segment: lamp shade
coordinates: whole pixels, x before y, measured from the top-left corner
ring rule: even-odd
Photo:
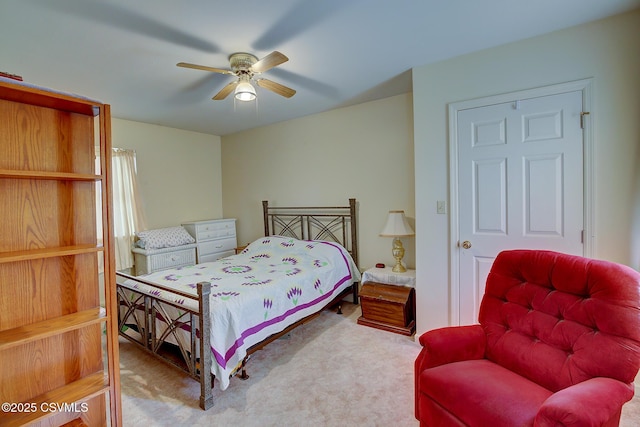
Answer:
[[[254,87],[247,81],[242,81],[237,84],[235,91],[235,98],[240,101],[253,101],[256,97],[256,92]]]
[[[415,234],[413,230],[408,223],[405,216],[404,211],[400,210],[389,211],[387,221],[383,230],[381,231],[380,236],[389,237],[410,236],[414,236]]]

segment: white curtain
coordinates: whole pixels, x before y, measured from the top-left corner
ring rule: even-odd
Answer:
[[[138,188],[136,169],[136,154],[134,150],[113,148],[112,159],[112,183],[114,222],[116,270],[121,270],[133,267],[133,256],[131,251],[136,231],[140,231],[146,229],[146,221]]]

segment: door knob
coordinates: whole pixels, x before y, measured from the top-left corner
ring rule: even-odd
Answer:
[[[465,249],[470,249],[472,246],[471,242],[467,240],[466,240],[462,243],[462,247]]]

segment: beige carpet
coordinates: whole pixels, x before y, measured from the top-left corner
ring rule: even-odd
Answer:
[[[233,378],[227,391],[214,390],[214,406],[206,412],[198,408],[199,384],[179,371],[155,360],[123,339],[120,346],[123,418],[125,426],[406,426],[418,426],[413,414],[414,405],[413,362],[421,347],[411,338],[358,325],[359,307],[345,303],[343,316],[328,311],[253,355],[248,365],[249,381]],[[640,396],[624,406],[621,425],[627,427],[640,425]]]

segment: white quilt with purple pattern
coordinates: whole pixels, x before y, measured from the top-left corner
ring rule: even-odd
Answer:
[[[349,253],[337,243],[320,241],[304,241],[278,236],[260,238],[252,243],[240,254],[212,262],[162,271],[143,276],[146,280],[196,295],[196,283],[204,281],[211,282],[211,345],[214,361],[212,371],[224,391],[229,384],[229,376],[246,355],[247,349],[308,315],[318,311],[338,294],[360,278],[360,274]],[[137,283],[132,287],[160,298],[184,304],[184,298]]]

